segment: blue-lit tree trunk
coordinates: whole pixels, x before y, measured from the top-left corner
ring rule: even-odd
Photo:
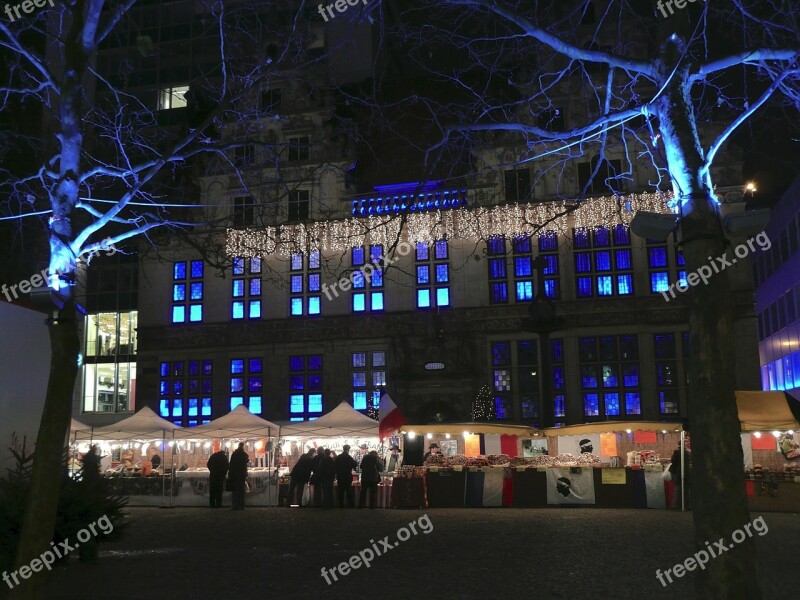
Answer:
[[[403,29],[384,43],[390,49],[394,40],[412,58],[427,95],[408,95],[410,105],[424,106],[442,138],[428,153],[436,161],[443,149],[459,148],[490,158],[494,147],[521,146],[519,166],[533,166],[531,180],[544,183],[547,175],[557,180],[556,197],[579,199],[590,193],[593,178],[615,193],[639,170],[647,168],[652,189],[670,190],[680,214],[679,240],[689,274],[725,252],[727,241],[723,230],[712,167],[723,144],[768,101],[794,111],[800,108],[798,6],[789,2],[766,3],[746,0],[722,3],[698,2],[663,16],[654,5],[617,0],[432,0],[403,14]],[[727,278],[723,273],[691,289],[689,314],[691,355],[688,390],[693,453],[693,491],[695,538],[698,549],[723,538],[729,546],[732,534],[748,522],[738,416],[735,400],[734,309]],[[749,538],[694,572],[698,597],[706,599],[760,599],[753,542]],[[574,174],[576,161],[597,157],[589,180],[577,186],[563,185]],[[600,167],[611,157],[620,157],[622,170]],[[486,161],[489,169],[509,168],[508,160]],[[571,121],[555,125],[566,112]]]

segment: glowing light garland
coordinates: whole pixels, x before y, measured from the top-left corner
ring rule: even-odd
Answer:
[[[276,254],[287,257],[293,253],[320,251],[344,252],[354,247],[379,244],[389,249],[399,238],[413,244],[420,242],[430,244],[439,239],[459,239],[478,240],[503,235],[512,237],[536,233],[540,230],[553,230],[565,236],[573,228],[589,228],[601,226],[629,225],[638,210],[662,213],[673,213],[668,204],[672,195],[647,192],[618,197],[604,197],[585,200],[579,203],[563,201],[466,208],[388,216],[387,215],[303,223],[258,229],[227,229],[226,253],[231,257],[245,257],[266,256]]]

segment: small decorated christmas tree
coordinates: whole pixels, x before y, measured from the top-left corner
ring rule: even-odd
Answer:
[[[379,420],[379,407],[371,403],[367,410],[367,416],[368,416],[374,420],[377,421]]]
[[[473,404],[473,421],[477,422],[482,421],[492,421],[495,417],[495,411],[494,402],[487,385],[484,385],[480,390]]]

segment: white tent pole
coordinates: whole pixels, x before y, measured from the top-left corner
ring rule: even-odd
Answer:
[[[686,485],[685,476],[685,432],[682,428],[680,435],[680,440],[681,452],[680,456],[681,464],[681,510],[684,511],[685,509],[685,483]]]
[[[161,476],[162,478],[162,503],[161,507],[164,508],[165,506],[165,491],[166,469],[166,459],[164,456],[163,461],[163,467]],[[164,453],[165,441],[165,430],[162,429],[162,446],[161,450],[162,454]]]
[[[170,508],[173,508],[173,492],[177,490],[176,475],[176,471],[174,466],[175,450],[175,431],[173,428],[172,433],[172,451],[170,452],[172,465],[172,471],[170,481],[171,486],[170,493]]]

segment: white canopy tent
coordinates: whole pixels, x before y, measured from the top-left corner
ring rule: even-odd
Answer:
[[[199,439],[232,438],[238,439],[270,437],[278,434],[280,426],[251,413],[244,405],[238,405],[233,411],[206,424],[190,428],[185,428],[175,432],[175,439]]]
[[[281,429],[281,437],[288,437],[294,436],[300,438],[320,437],[333,438],[339,437],[348,438],[370,438],[379,436],[379,426],[378,422],[352,408],[348,402],[343,401],[333,410],[316,420],[284,425]]]
[[[172,432],[182,428],[160,417],[150,407],[144,407],[130,417],[113,424],[97,428],[84,428],[76,431],[76,439],[82,441],[117,441],[155,439],[168,437],[172,440]]]

